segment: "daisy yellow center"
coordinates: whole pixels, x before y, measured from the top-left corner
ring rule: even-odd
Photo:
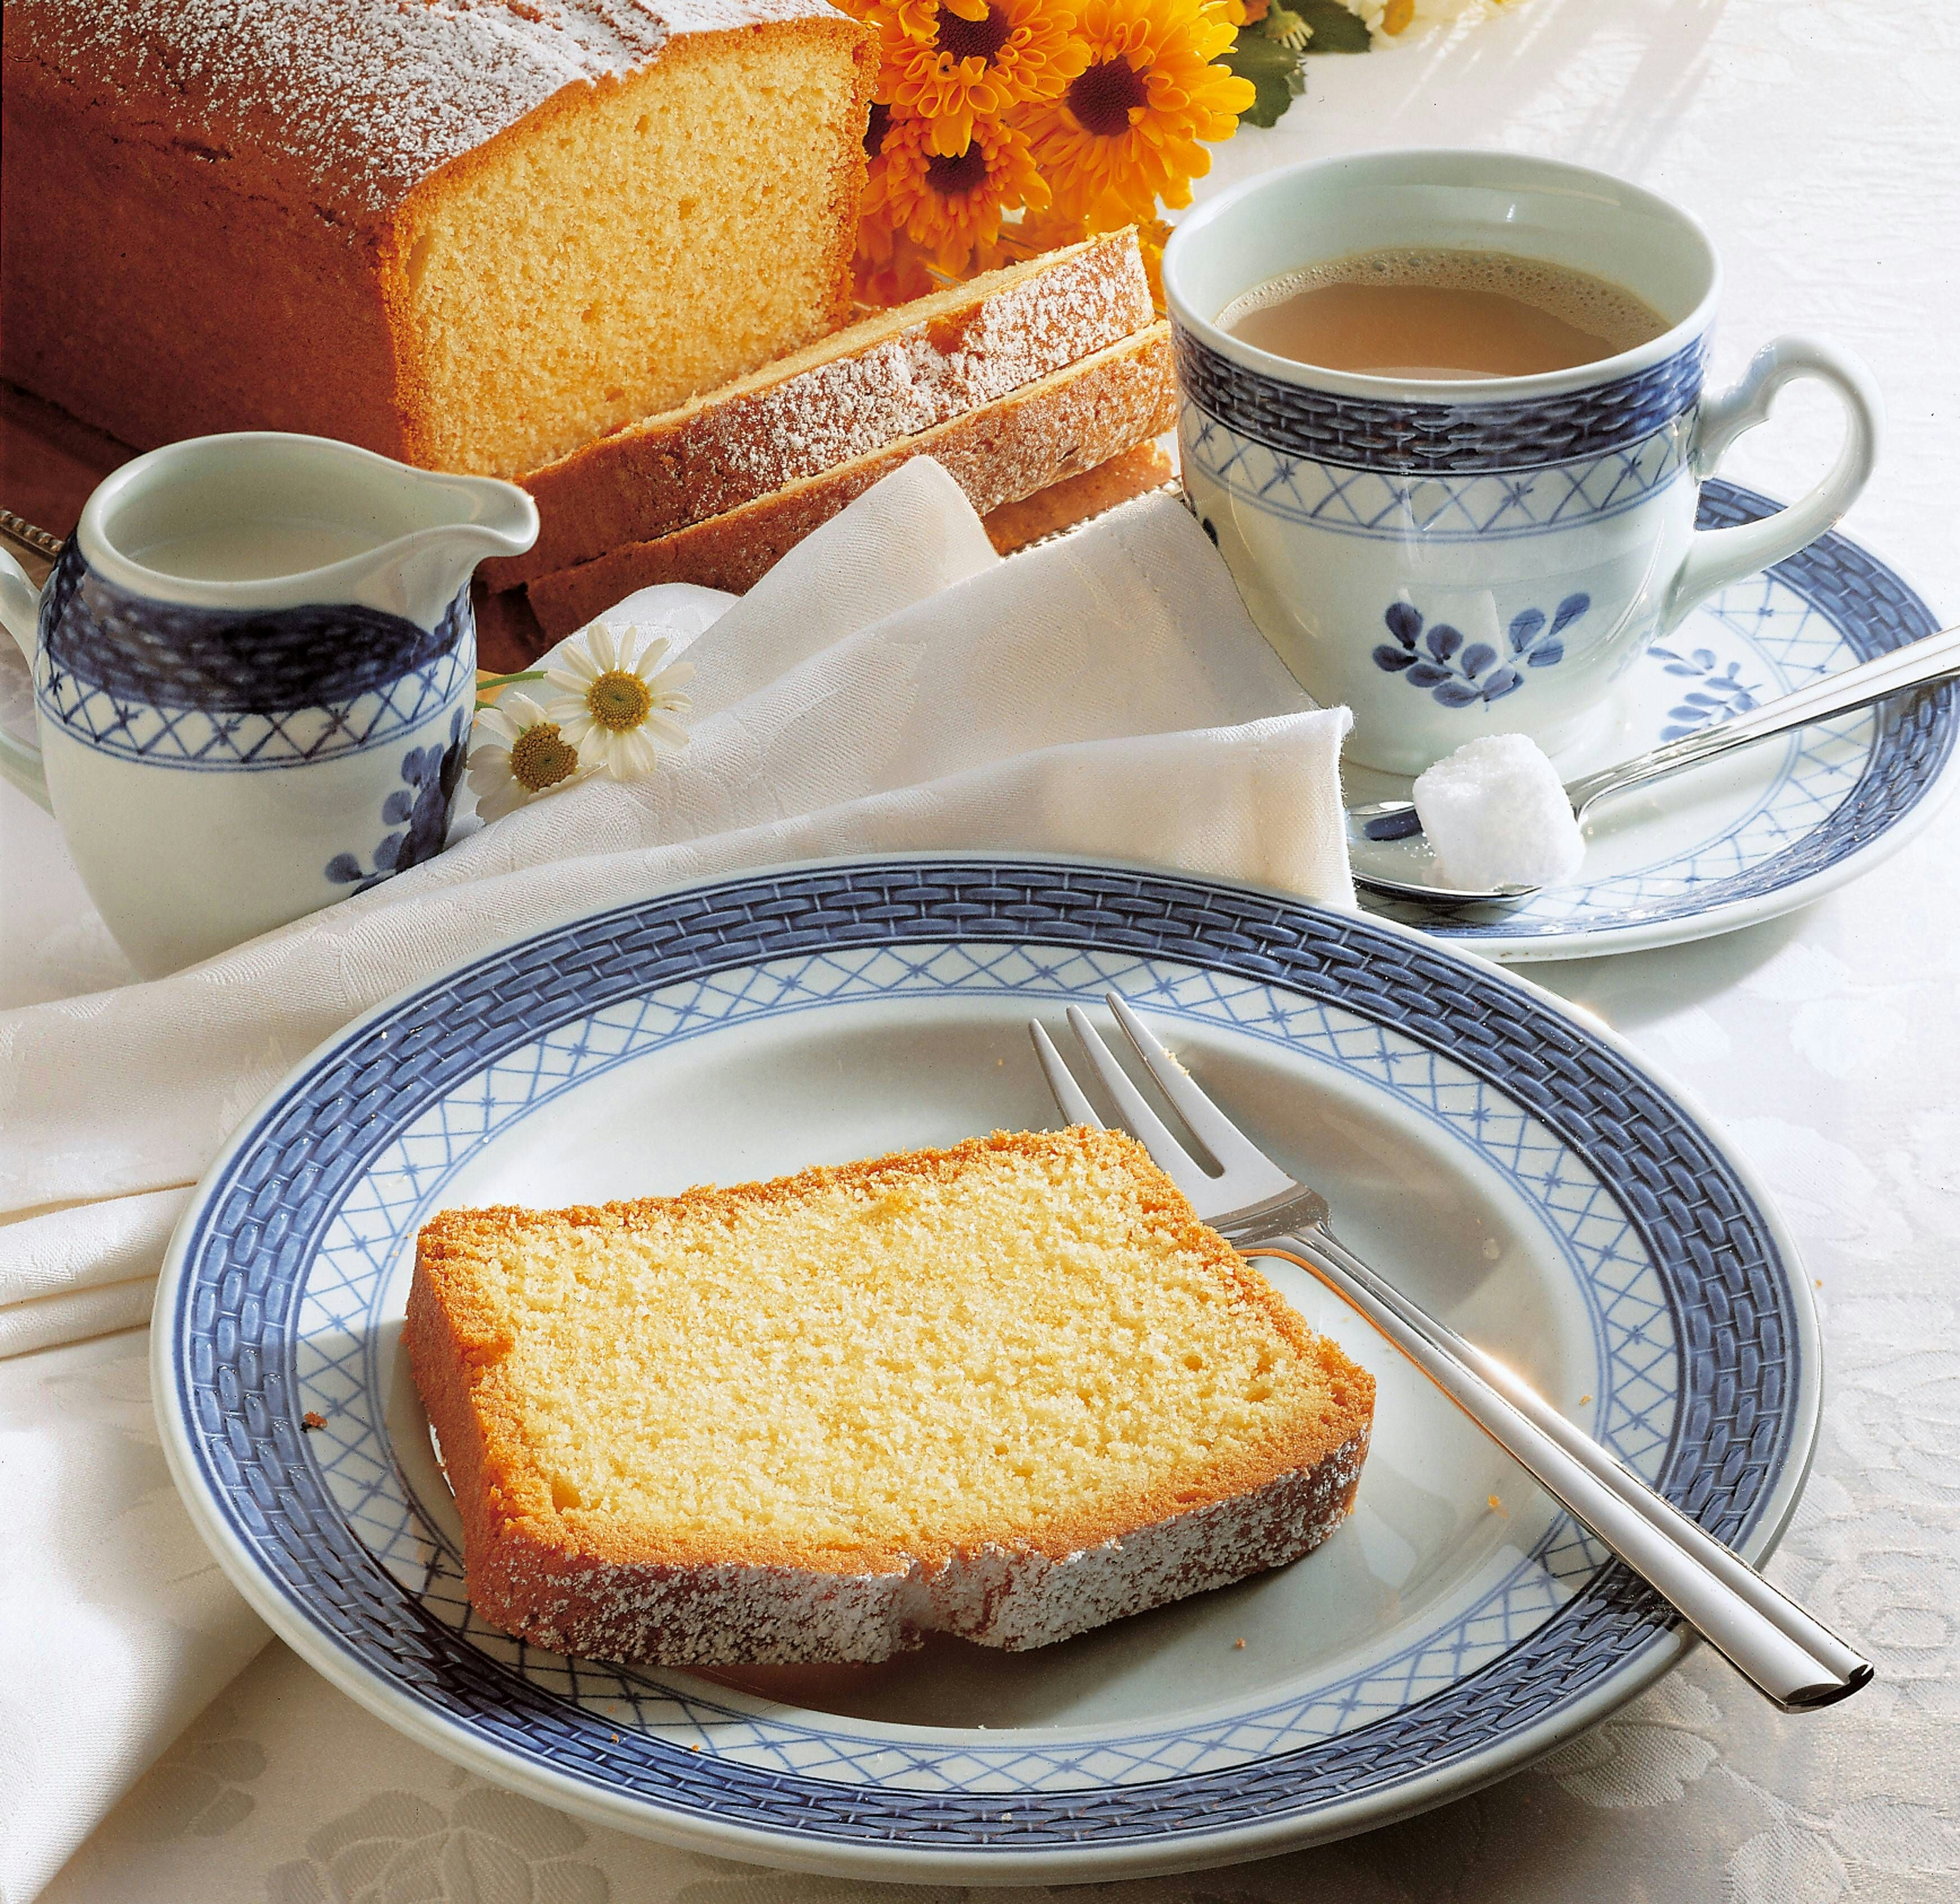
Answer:
[[[934,190],[946,196],[966,192],[985,185],[988,176],[986,157],[977,140],[970,145],[965,153],[955,156],[933,155],[928,159],[925,169],[928,183]]]
[[[974,57],[989,63],[1012,36],[1012,24],[1002,8],[990,3],[978,19],[966,19],[943,6],[940,8],[936,32],[936,46],[954,61]]]
[[[1129,130],[1131,110],[1147,105],[1148,91],[1145,80],[1123,56],[1092,65],[1069,83],[1065,96],[1068,105],[1085,132],[1100,136],[1115,136]]]
[[[530,793],[537,793],[558,784],[576,771],[579,761],[577,749],[561,739],[558,726],[555,723],[540,723],[526,729],[514,742],[511,750],[511,775]]]
[[[600,675],[586,691],[586,707],[596,723],[613,733],[633,732],[644,723],[652,707],[652,695],[645,682],[638,675],[628,670],[615,669]]]

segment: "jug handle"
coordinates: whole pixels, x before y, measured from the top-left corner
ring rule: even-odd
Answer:
[[[0,549],[0,620],[33,669],[37,638],[39,593],[18,561]],[[0,729],[0,775],[52,814],[52,809],[39,749]]]

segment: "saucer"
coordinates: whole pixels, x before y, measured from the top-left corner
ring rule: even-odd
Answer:
[[[1028,1653],[940,1642],[886,1666],[700,1672],[555,1656],[488,1626],[468,1600],[460,1526],[399,1344],[416,1232],[438,1208],[504,1201],[547,1206],[725,1183],[1055,1120],[1026,1026],[1120,989],[1262,1146],[1331,1197],[1344,1237],[1445,1322],[1492,1348],[1675,1504],[1760,1562],[1796,1503],[1816,1431],[1822,1370],[1809,1282],[1758,1183],[1717,1131],[1625,1046],[1526,982],[1395,925],[1249,887],[1081,861],[972,856],[813,864],[702,885],[550,928],[473,958],[337,1032],[249,1116],[193,1196],[164,1265],[152,1332],[154,1395],[170,1469],[199,1531],[253,1607],[326,1677],[393,1725],[495,1782],[582,1816],[704,1852],[843,1876],[933,1884],[1071,1883],[1230,1864],[1371,1827],[1469,1792],[1564,1742],[1649,1686],[1690,1644],[1669,1613],[1421,1375],[1316,1283],[1281,1270],[1275,1289],[1377,1378],[1374,1437],[1351,1518],[1300,1563]]]
[[[1604,803],[1589,815],[1584,879],[1512,907],[1444,908],[1361,891],[1366,909],[1508,962],[1565,958],[1656,947],[1724,933],[1794,910],[1863,874],[1904,844],[1938,809],[1960,732],[1960,684],[1949,683],[1777,739]],[[1724,720],[1937,630],[1933,611],[1897,574],[1847,538],[1833,532],[1767,571],[1723,589],[1654,644],[1624,679],[1615,721],[1583,760],[1561,763],[1567,779],[1643,752],[1696,728]],[[1780,506],[1763,495],[1712,478],[1701,491],[1698,526],[1717,529],[1758,519]],[[1350,802],[1407,797],[1407,781],[1364,770],[1350,770],[1346,789]]]

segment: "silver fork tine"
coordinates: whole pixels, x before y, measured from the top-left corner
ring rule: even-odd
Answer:
[[[1039,1021],[1030,1020],[1029,1028],[1039,1060],[1052,1093],[1062,1114],[1071,1125],[1085,1125],[1099,1129],[1103,1127],[1091,1103],[1079,1087],[1045,1028]]]
[[[1255,1165],[1268,1171],[1274,1171],[1268,1159],[1213,1101],[1169,1053],[1122,996],[1112,990],[1105,993],[1106,1002],[1157,1086],[1223,1171]]]
[[[1122,1121],[1144,1146],[1156,1162],[1188,1197],[1202,1200],[1212,1186],[1209,1176],[1167,1128],[1121,1066],[1080,1007],[1072,1004],[1067,1008],[1068,1020],[1099,1082],[1115,1101]]]

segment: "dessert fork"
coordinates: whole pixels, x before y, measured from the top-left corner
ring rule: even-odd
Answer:
[[[1275,1166],[1192,1079],[1119,995],[1110,992],[1106,1000],[1150,1077],[1218,1168],[1210,1173],[1164,1124],[1077,1005],[1066,1014],[1092,1073],[1128,1128],[1205,1220],[1244,1255],[1274,1255],[1307,1270],[1367,1319],[1761,1691],[1786,1711],[1818,1709],[1850,1695],[1873,1677],[1870,1664],[1553,1408],[1515,1372],[1420,1309],[1335,1238],[1326,1199]],[[1093,1105],[1040,1022],[1029,1027],[1052,1093],[1071,1123],[1102,1126]]]

